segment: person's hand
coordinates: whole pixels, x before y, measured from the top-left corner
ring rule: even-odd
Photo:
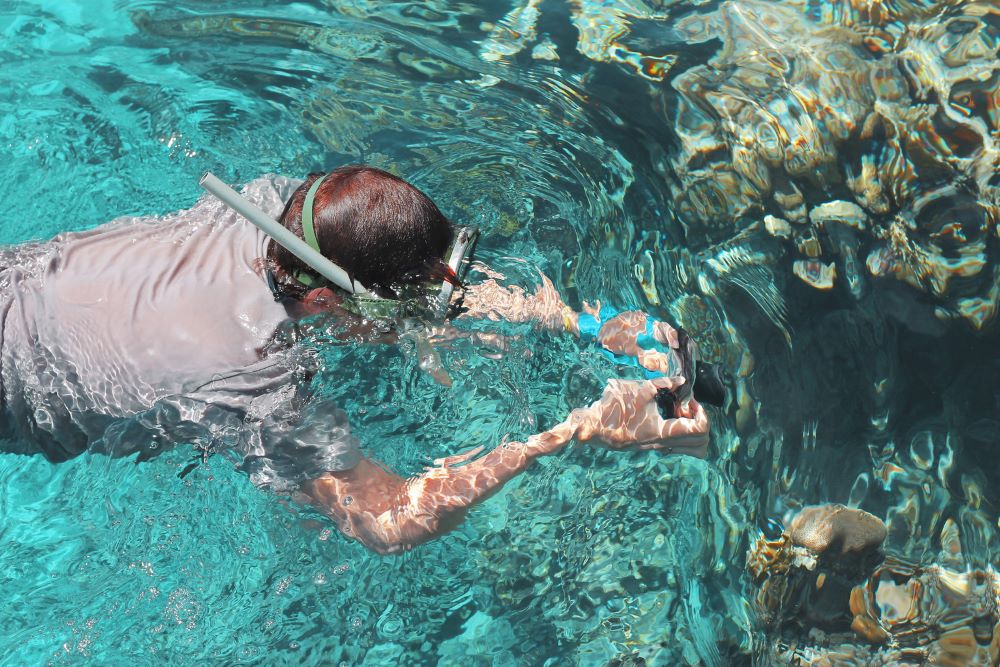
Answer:
[[[640,311],[629,311],[616,315],[601,326],[597,339],[604,348],[615,354],[634,357],[642,367],[650,371],[671,375],[677,372],[677,361],[661,351],[646,349],[638,345],[638,338],[647,332],[647,314]],[[665,322],[655,321],[652,328],[652,336],[658,343],[673,349],[680,349],[677,331]]]
[[[427,374],[438,384],[445,387],[452,387],[453,381],[443,363],[440,355],[433,345],[433,341],[429,332],[425,330],[412,330],[401,333],[398,340],[409,340],[413,346],[412,350],[416,356],[419,369]]]
[[[477,264],[475,269],[488,276],[487,280],[466,288],[462,297],[463,315],[489,319],[494,321],[503,320],[514,323],[535,322],[546,329],[562,329],[564,325],[564,314],[569,310],[551,281],[544,274],[540,274],[542,283],[534,293],[529,295],[520,286],[502,286],[499,281],[506,279],[504,275],[494,271],[483,265]]]
[[[510,336],[499,333],[460,329],[447,322],[428,327],[426,331],[430,343],[435,347],[447,349],[453,349],[455,341],[468,340],[475,344],[490,350],[490,352],[482,352],[483,356],[490,358],[499,359],[505,354],[515,349],[515,345],[520,342],[521,336]],[[528,348],[520,351],[525,357],[531,356],[531,352]]]
[[[566,316],[571,314],[575,315],[564,302],[550,279],[540,272],[541,284],[530,298],[530,306],[532,310],[533,318],[541,327],[551,330],[561,330],[567,327]]]
[[[610,380],[600,400],[588,407],[574,410],[568,421],[574,426],[576,439],[581,442],[596,441],[612,449],[653,449],[704,456],[708,443],[709,428],[707,416],[702,406],[693,399],[676,405],[673,418],[662,419],[655,398],[660,389],[674,390],[684,382],[684,377],[663,377],[648,381]]]

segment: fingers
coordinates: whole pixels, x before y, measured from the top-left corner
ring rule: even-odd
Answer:
[[[637,413],[642,411],[653,400],[660,389],[665,389],[672,391],[684,383],[684,378],[673,378],[664,376],[645,381],[633,380],[609,379],[603,393],[601,403],[609,404],[613,401],[628,405],[631,412]]]
[[[550,329],[561,329],[565,326],[563,312],[566,307],[559,293],[550,279],[543,273],[539,272],[541,283],[531,298],[534,305],[533,317],[542,327]]]
[[[511,350],[514,343],[520,340],[521,336],[509,336],[497,333],[481,332],[473,332],[472,336],[474,341],[479,344],[501,352],[507,352]]]
[[[538,292],[545,291],[557,292],[551,280],[539,269],[538,273],[540,277],[542,284],[539,288]]]
[[[646,327],[647,320],[649,316],[643,311],[637,311],[633,310],[626,311],[615,316],[611,321],[621,321],[625,327],[637,334],[644,332]]]
[[[452,349],[453,342],[469,336],[467,332],[460,330],[449,324],[431,326],[424,330],[424,334],[428,343],[435,347],[440,347],[446,349]]]
[[[701,405],[692,400],[680,411],[686,415],[664,420],[659,418],[655,427],[649,431],[642,429],[642,433],[637,435],[644,435],[647,437],[635,437],[633,448],[641,450],[656,450],[705,457],[709,440],[709,427],[707,415]]]
[[[673,391],[684,384],[686,378],[680,377],[673,377],[661,376],[645,381],[643,389],[643,396],[647,396],[650,399],[654,398],[658,391],[662,389]]]
[[[596,305],[592,305],[585,301],[582,304],[584,312],[598,319],[602,305],[600,300],[596,300]]]
[[[602,323],[599,334],[599,338],[610,342],[617,341],[617,346],[635,348],[636,337],[645,331],[646,321],[646,315],[640,311],[626,311],[615,316]]]
[[[679,348],[680,345],[676,329],[663,321],[656,321],[653,327],[653,336],[660,343],[672,348]]]
[[[660,438],[665,440],[670,439],[707,439],[709,429],[708,418],[704,408],[692,398],[683,408],[683,413],[690,415],[663,421],[660,430]]]
[[[418,367],[423,371],[429,374],[436,383],[442,386],[448,387],[452,387],[452,379],[443,365],[440,356],[426,337],[419,334],[415,336],[416,347],[419,360]]]
[[[639,363],[642,367],[654,372],[667,373],[670,371],[670,356],[657,351],[640,349],[636,357]]]
[[[673,391],[683,384],[684,378],[659,377],[649,381],[609,380],[601,399],[587,408],[572,411],[567,421],[575,430],[575,437],[581,442],[597,439],[614,449],[655,449],[703,456],[708,443],[709,427],[707,414],[702,406],[693,399],[678,406],[675,415],[664,420],[655,401],[656,393],[662,389]]]
[[[466,452],[441,458],[438,458],[433,461],[434,465],[440,467],[450,467],[463,462],[467,461],[482,452],[484,448],[480,446],[472,449]]]
[[[660,377],[649,381],[609,380],[601,399],[585,409],[573,410],[568,421],[575,427],[577,440],[584,441],[597,438],[615,448],[630,447],[653,448],[684,447],[707,440],[708,422],[704,409],[695,401],[690,401],[681,406],[677,414],[666,419],[662,418],[655,401],[656,393],[662,389],[674,390],[684,382],[683,378]]]
[[[594,424],[595,420],[592,416],[592,408],[579,408],[572,411],[567,420],[573,429],[574,437],[580,442],[585,442],[591,440],[594,436],[595,431]],[[596,402],[592,407],[599,407],[600,403]]]
[[[453,381],[449,373],[444,368],[439,365],[425,368],[421,366],[422,370],[428,373],[435,383],[441,386],[449,388],[453,386]]]
[[[701,458],[705,458],[709,442],[709,437],[707,433],[705,434],[696,434],[674,438],[666,441],[656,441],[638,444],[634,449],[665,451],[666,453],[681,454],[685,454]]]

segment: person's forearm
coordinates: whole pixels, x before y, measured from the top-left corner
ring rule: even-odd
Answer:
[[[565,304],[549,278],[540,274],[541,284],[534,293],[528,294],[519,286],[501,286],[498,281],[504,279],[503,275],[482,267],[483,272],[491,277],[486,281],[466,287],[461,296],[462,310],[460,317],[495,320],[503,320],[516,323],[529,322],[543,328],[555,331],[566,330],[576,335],[580,332],[577,326],[578,314]]]
[[[499,282],[505,276],[483,267],[480,268],[490,279],[466,288],[461,295],[462,308],[461,317],[508,321],[517,323],[530,322],[541,328],[553,331],[564,331],[572,335],[597,338],[600,343],[610,351],[640,358],[640,363],[651,370],[656,370],[643,356],[647,354],[638,345],[637,338],[646,332],[647,314],[641,311],[628,311],[603,318],[600,300],[593,306],[583,302],[583,312],[578,312],[566,304],[550,279],[543,274],[540,275],[541,283],[534,293],[528,294],[519,286],[502,286]],[[655,322],[653,334],[665,343],[676,344],[676,332],[665,323]]]
[[[448,531],[459,524],[471,506],[487,498],[500,489],[503,484],[525,470],[538,457],[556,452],[574,437],[575,427],[566,422],[551,430],[531,437],[526,443],[512,442],[502,444],[478,459],[468,460],[472,453],[439,461],[439,465],[418,476],[405,480],[368,461],[364,461],[355,469],[341,473],[332,473],[308,483],[304,489],[316,505],[337,522],[342,531],[379,553],[395,553],[405,551]]]

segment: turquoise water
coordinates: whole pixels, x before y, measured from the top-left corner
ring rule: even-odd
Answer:
[[[824,253],[833,247],[839,282],[819,290],[794,271],[782,236],[764,233],[764,213],[791,218],[796,190],[811,208],[826,200],[861,199],[860,173],[890,152],[891,132],[856,141],[869,100],[847,99],[854,88],[830,74],[812,77],[796,49],[802,39],[828,39],[823,22],[851,22],[824,3],[657,3],[648,15],[613,2],[486,3],[356,1],[248,5],[210,1],[10,1],[0,8],[0,198],[8,205],[0,242],[46,238],[60,231],[90,228],[120,215],[158,215],[191,205],[200,195],[197,180],[206,169],[232,183],[269,173],[294,175],[358,160],[396,171],[429,193],[455,222],[481,225],[479,257],[522,284],[535,284],[539,268],[575,303],[600,297],[620,308],[641,307],[684,324],[739,379],[739,394],[724,410],[713,411],[713,446],[708,461],[577,447],[542,462],[471,513],[465,524],[448,536],[400,557],[378,558],[346,539],[324,517],[286,498],[255,489],[223,455],[180,477],[193,453],[182,448],[143,463],[90,455],[54,467],[38,457],[0,456],[0,664],[751,664],[767,641],[758,627],[745,574],[745,549],[768,521],[810,502],[833,501],[863,507],[889,521],[891,549],[918,561],[933,563],[946,517],[961,525],[965,557],[972,566],[996,561],[995,463],[1000,364],[987,304],[966,301],[988,293],[996,238],[965,225],[976,252],[945,247],[938,266],[984,259],[985,271],[957,277],[950,293],[922,274],[877,273],[898,213],[912,236],[940,244],[946,221],[919,197],[948,183],[945,208],[990,221],[989,153],[962,149],[971,131],[940,122],[948,141],[914,141],[930,154],[954,146],[950,165],[986,154],[986,169],[930,173],[925,153],[860,232],[823,232]],[[455,385],[438,387],[418,368],[416,354],[371,347],[322,349],[321,387],[341,403],[367,451],[403,474],[416,473],[437,456],[525,436],[596,398],[606,379],[621,372],[574,342],[513,326],[511,349],[499,357],[462,340],[442,353]],[[772,111],[796,146],[815,144],[807,169],[760,159],[739,161],[741,146],[769,146],[733,105],[734,127],[711,116],[685,75],[713,64],[702,90],[721,90]],[[727,86],[718,83],[747,62],[745,53],[798,58],[803,112],[753,92],[751,78]],[[837,39],[825,66],[848,74],[888,56]],[[848,130],[806,129],[810,89]],[[622,23],[618,49],[602,50],[601,26]],[[729,27],[698,32],[702,15]]]

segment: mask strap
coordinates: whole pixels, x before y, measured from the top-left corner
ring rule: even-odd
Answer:
[[[270,217],[210,172],[206,172],[198,183],[220,200],[309,266],[319,275],[349,293],[364,295],[370,298],[379,298],[352,279],[348,273],[339,267],[277,221]]]
[[[313,219],[313,212],[315,195],[321,185],[329,174],[325,174],[315,180],[307,192],[303,204],[301,216],[301,222],[303,230],[303,235],[305,242],[317,252],[321,252],[314,226]],[[312,275],[304,271],[297,271],[294,278],[307,287],[311,287],[318,283],[317,279]]]

